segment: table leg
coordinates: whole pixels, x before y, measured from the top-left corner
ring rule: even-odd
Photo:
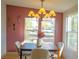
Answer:
[[[22,50],[20,50],[20,59],[22,59]]]

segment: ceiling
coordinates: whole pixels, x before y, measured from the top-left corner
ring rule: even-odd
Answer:
[[[75,0],[45,0],[43,4],[43,7],[48,10],[55,10],[57,12],[63,12],[72,7],[74,7],[72,6],[79,4],[77,2],[79,1]],[[38,8],[38,10],[41,6],[41,1],[39,0],[5,0],[6,4],[17,6],[25,7],[34,8]]]

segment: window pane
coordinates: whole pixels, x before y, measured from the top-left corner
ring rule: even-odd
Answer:
[[[68,43],[70,47],[72,47],[76,45],[74,43],[78,42],[77,41],[77,33],[73,32],[68,32],[68,42],[70,43]]]
[[[72,19],[69,15],[67,22],[68,22],[67,25],[68,29],[67,27],[67,31],[72,31]]]
[[[77,25],[78,19],[77,15],[74,15],[72,18],[72,23],[73,21],[72,26],[73,31],[77,32],[77,28],[78,24]]]
[[[25,29],[30,30],[28,29],[33,30],[38,29],[38,20],[35,18],[25,18]]]

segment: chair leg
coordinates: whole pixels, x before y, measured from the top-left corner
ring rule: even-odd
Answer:
[[[26,55],[25,58],[26,59],[27,59]]]

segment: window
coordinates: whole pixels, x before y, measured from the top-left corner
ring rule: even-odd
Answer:
[[[25,24],[24,35],[24,39],[28,42],[32,42],[36,43],[37,42],[38,34],[38,20],[40,19],[34,18],[25,18]],[[55,18],[44,18],[41,23],[41,29],[43,33],[44,31],[45,36],[40,40],[43,40],[45,42],[54,42],[55,36]]]
[[[41,39],[45,42],[54,42],[55,36],[55,18],[44,18],[42,21],[42,32],[46,33],[45,34],[45,36]]]
[[[77,46],[78,34],[78,17],[76,13],[75,15],[71,15],[67,17],[66,22],[66,31],[67,39],[67,43],[68,47],[74,50],[77,50]]]
[[[31,42],[39,37],[37,36],[38,30],[38,19],[34,18],[25,18],[25,25],[24,34],[24,38],[27,42]]]

